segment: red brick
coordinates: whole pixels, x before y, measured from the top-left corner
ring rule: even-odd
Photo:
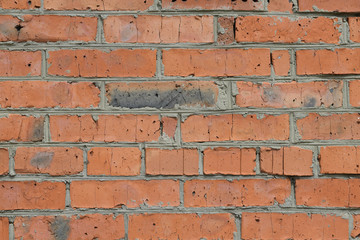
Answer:
[[[327,116],[322,116],[316,113],[310,113],[307,117],[297,120],[297,128],[302,140],[318,139],[319,140],[335,140],[360,139],[360,118],[358,114],[345,113],[343,114],[334,114]]]
[[[85,108],[94,107],[98,107],[100,100],[100,90],[92,82],[80,82],[76,83],[58,82],[50,81],[52,82],[38,81],[5,81],[0,83],[0,104],[2,108],[20,108],[24,107],[31,108],[61,107],[66,108],[73,108],[80,107]]]
[[[15,162],[15,173],[26,174],[37,173],[53,175],[55,176],[60,175],[72,175],[80,173],[83,169],[83,151],[79,148],[47,147],[20,147],[16,149],[16,154],[14,158]]]
[[[0,217],[0,235],[1,239],[5,240],[9,240],[9,219],[4,217]]]
[[[30,181],[14,182],[4,181],[0,183],[0,210],[37,209],[65,209],[65,184],[61,182],[40,182]]]
[[[341,107],[343,99],[343,81],[319,81],[302,83],[294,81],[290,83],[273,83],[265,82],[256,84],[251,82],[237,82],[238,94],[236,97],[236,104],[241,107],[279,108],[298,108],[302,107],[306,108],[323,107]]]
[[[62,116],[52,115],[54,116],[50,116],[50,132],[52,141],[59,142],[146,142],[157,141],[160,136],[160,121],[158,115],[100,115],[96,121],[94,119],[91,115],[73,116],[68,115]]]
[[[0,175],[6,175],[9,171],[9,153],[7,149],[1,148],[0,149]]]
[[[360,17],[351,17],[347,19],[349,20],[348,21],[350,30],[350,40],[354,42],[360,42]]]
[[[249,76],[254,75],[265,76],[269,76],[271,72],[270,63],[270,53],[269,49],[210,49],[206,50],[188,49],[173,49],[169,50],[164,50],[163,53],[164,75],[169,76],[188,76],[192,75],[197,77],[212,76]]]
[[[290,56],[289,51],[285,50],[275,50],[277,51],[272,51],[271,58],[275,74],[275,75],[282,76],[288,76],[290,72]]]
[[[214,115],[210,116],[196,115],[189,116],[181,125],[182,133],[182,138],[184,142],[195,142],[218,141],[242,141],[247,140],[251,141],[256,140],[287,140],[289,137],[289,116],[285,114],[277,116],[266,115],[259,120],[256,115],[249,115],[245,116],[238,114],[228,114],[226,115]]]
[[[6,76],[10,77],[21,76],[40,76],[41,72],[41,52],[37,51],[37,52],[13,51],[0,50],[0,76]]]
[[[174,140],[177,127],[178,119],[174,117],[163,117],[161,118],[162,128],[162,136],[165,137],[169,137],[169,138]]]
[[[278,213],[262,213],[243,213],[241,225],[242,227],[242,239],[246,240],[255,239],[292,239],[296,240],[305,239],[348,239],[348,235],[349,221],[338,216],[330,215],[299,213],[290,214]]]
[[[358,174],[360,171],[360,146],[328,146],[320,148],[320,157],[319,155],[321,173],[326,174]],[[359,154],[357,153],[359,149]]]
[[[198,10],[264,10],[264,1],[262,0],[256,2],[252,1],[245,1],[237,0],[233,1],[213,0],[211,1],[205,0],[189,1],[173,0],[162,0],[162,9],[168,10],[171,9],[175,9]]]
[[[202,107],[216,107],[217,101],[218,101],[219,89],[215,82],[205,81],[178,81],[166,82],[162,81],[158,82],[151,82],[132,82],[128,83],[122,82],[110,83],[106,84],[106,95],[109,105],[113,107],[138,108],[149,107],[161,109],[185,108],[201,106]]]
[[[328,207],[360,207],[360,179],[300,179],[296,181],[295,192],[297,205],[309,206]]]
[[[208,148],[204,150],[204,174],[217,174],[240,175],[255,175],[256,161],[256,149],[238,148],[216,148],[212,149]]]
[[[10,114],[6,117],[0,117],[0,141],[6,141],[29,142],[38,142],[43,140],[44,134],[44,117],[24,116],[14,114]]]
[[[359,12],[360,10],[360,2],[357,0],[347,0],[346,3],[336,0],[326,0],[328,1],[320,0],[299,0],[298,2],[299,10],[302,11],[329,12]]]
[[[107,52],[99,50],[66,50],[50,51],[48,61],[49,66],[48,74],[57,76],[80,77],[150,77],[154,76],[156,69],[156,50],[140,49],[119,49]]]
[[[136,208],[142,206],[163,206],[161,207],[170,206],[178,206],[180,202],[179,195],[179,182],[172,180],[156,180],[146,181],[138,180],[124,181],[121,180],[117,181],[73,181],[70,186],[71,204],[73,208],[120,208],[123,206],[130,208]]]
[[[317,50],[300,50],[296,52],[297,66],[297,74],[300,75],[331,74],[360,74],[360,67],[358,63],[360,62],[360,49],[346,49],[342,49],[328,50],[327,49]]]
[[[55,1],[51,0],[44,0],[44,8],[50,10],[88,10],[111,11],[116,11],[120,10],[129,11],[143,11],[149,9],[153,4],[155,0],[134,0],[130,1],[126,0],[79,0],[74,1],[72,0],[59,0]]]
[[[122,215],[116,217],[112,214],[108,215],[104,215],[95,213],[97,214],[65,216],[45,216],[23,217],[16,217],[14,223],[15,240],[28,239],[80,239],[96,239],[100,240],[125,238],[125,234],[124,219]]]
[[[0,34],[0,41],[16,41],[21,42],[25,41],[44,42],[69,41],[95,41],[97,32],[97,18],[93,17],[81,17],[59,16],[55,16],[49,15],[45,16],[27,15],[23,16],[24,20],[23,22],[16,17],[2,15],[0,18],[2,30]],[[16,26],[22,26],[19,31]]]
[[[235,36],[236,42],[269,42],[292,43],[302,42],[305,43],[317,43],[321,42],[328,43],[339,43],[341,33],[339,32],[340,23],[337,23],[338,19],[324,17],[310,18],[295,18],[275,16],[245,16],[236,18]]]
[[[359,93],[360,89],[360,80],[355,80],[353,81],[349,81],[349,92],[350,102],[351,106],[356,107],[360,107],[360,97]]]
[[[0,0],[0,8],[5,9],[16,9],[14,10],[21,9],[39,9],[41,6],[41,0],[30,0],[32,1],[26,0]]]
[[[198,175],[199,171],[199,155],[197,149],[165,149],[147,148],[145,157],[146,163],[146,174],[153,175]]]
[[[268,1],[268,5],[267,7],[269,12],[285,12],[292,13],[293,4],[291,0],[270,0],[272,1]]]
[[[132,176],[139,175],[141,166],[141,152],[139,148],[114,148],[97,147],[89,149],[88,156],[87,175],[101,175],[124,176]]]
[[[353,215],[353,228],[351,233],[351,237],[356,238],[360,237],[360,215]]]
[[[223,180],[194,180],[186,181],[184,185],[184,203],[185,207],[211,207],[230,206],[234,207],[257,206],[270,206],[275,204],[275,202],[281,204],[285,203],[285,201],[290,195],[291,188],[289,179],[274,179],[270,180],[256,179],[246,179],[244,180],[235,180],[231,181]]]
[[[233,239],[234,233],[237,231],[234,217],[230,214],[226,213],[222,213],[218,214],[204,214],[200,215],[196,214],[149,214],[129,215],[129,240],[142,239],[165,239],[169,240],[188,239]]]
[[[265,148],[261,148],[260,156],[260,160],[261,172],[278,175],[308,176],[312,176],[312,165],[313,151],[296,147],[283,147],[279,149]]]
[[[218,43],[223,44],[230,44],[235,42],[234,23],[234,17],[219,17],[218,20],[218,35],[217,39]]]
[[[108,16],[104,21],[104,32],[106,41],[113,43],[119,42],[140,43],[179,43],[183,42],[196,43],[210,43],[214,41],[214,37],[213,16],[166,16],[150,15],[128,16],[124,15],[122,16]]]

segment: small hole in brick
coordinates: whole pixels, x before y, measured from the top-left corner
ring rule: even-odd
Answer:
[[[31,67],[31,63],[30,64],[29,62],[28,67]]]
[[[181,1],[186,2],[188,0],[183,0]]]
[[[19,31],[24,27],[19,24],[15,26],[15,28],[18,32]]]
[[[32,1],[29,0],[28,3],[30,6],[32,3]]]
[[[247,2],[247,0],[242,0],[243,2]]]
[[[260,0],[253,0],[253,2],[258,2]]]
[[[172,2],[176,2],[176,0],[172,0]]]

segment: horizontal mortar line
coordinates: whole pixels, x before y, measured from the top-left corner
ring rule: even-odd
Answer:
[[[215,207],[207,208],[183,208],[175,207],[171,208],[141,209],[121,209],[117,208],[107,209],[77,209],[55,210],[16,210],[0,211],[0,217],[25,216],[55,216],[60,214],[65,216],[78,215],[93,214],[98,213],[106,215],[111,214],[128,214],[151,213],[155,214],[170,213],[176,214],[189,213],[199,213],[208,214],[229,213],[238,214],[250,212],[257,213],[257,212],[278,213],[294,214],[298,213],[321,214],[336,214],[342,215],[346,213],[350,215],[355,214],[359,214],[360,210],[357,208],[310,208],[282,207],[276,206],[274,207],[242,207],[230,208]]]
[[[0,43],[0,50],[26,50],[30,51],[43,50],[47,50],[54,51],[62,49],[76,50],[77,49],[82,50],[96,48],[96,50],[103,50],[105,51],[121,49],[157,49],[161,50],[178,49],[198,49],[202,50],[215,49],[241,49],[262,48],[266,48],[286,50],[290,49],[303,50],[330,49],[353,48],[360,48],[360,43],[340,44],[303,44],[265,43],[242,43],[230,45],[218,45],[217,43],[203,44],[188,44],[184,43],[174,44],[158,44],[136,43],[133,44],[129,43],[121,43],[117,44],[109,43],[100,44],[94,43],[90,43],[68,44],[70,43],[50,44],[45,45],[43,44],[35,44],[27,43],[23,44],[14,42],[10,44],[8,43]]]
[[[334,174],[328,175],[324,174],[314,178],[314,176],[295,176],[273,175],[260,174],[256,175],[206,175],[189,176],[177,175],[165,175],[125,176],[97,176],[99,175],[89,176],[72,175],[64,176],[51,176],[44,174],[18,174],[15,176],[0,176],[0,182],[11,182],[34,181],[41,182],[45,181],[56,182],[88,181],[153,181],[166,180],[181,181],[202,180],[213,181],[220,180],[227,181],[256,180],[272,180],[281,179],[285,180],[288,179],[301,180],[308,179],[306,180],[321,179],[342,179],[346,180],[353,179],[360,179],[360,174]]]
[[[282,12],[271,12],[264,10],[220,10],[212,9],[208,10],[196,9],[190,9],[186,10],[180,9],[159,9],[140,11],[109,10],[100,11],[92,10],[49,10],[45,9],[42,12],[40,9],[28,10],[1,9],[0,14],[5,15],[22,15],[26,14],[41,15],[56,15],[79,16],[119,15],[159,15],[170,16],[187,15],[191,16],[196,15],[204,15],[245,16],[252,15],[269,16],[310,17],[317,17],[321,16],[330,17],[337,17],[341,18],[346,17],[356,17],[360,16],[358,12],[352,12],[347,13],[343,12],[304,12],[296,11],[292,13]]]
[[[226,143],[220,142],[214,143],[210,142],[206,143],[184,143],[180,146],[175,143],[166,142],[154,143],[89,143],[60,143],[56,142],[44,143],[39,142],[33,143],[32,142],[26,143],[0,143],[0,148],[15,147],[13,148],[20,147],[73,147],[82,148],[105,147],[119,147],[123,148],[130,147],[136,147],[141,148],[141,145],[144,144],[146,148],[176,149],[185,148],[203,148],[226,147],[252,148],[261,147],[275,147],[273,148],[289,146],[293,147],[297,146],[298,147],[335,146],[343,146],[345,142],[339,143],[333,143],[332,141],[327,143],[300,143],[280,142],[267,141],[262,143],[256,142],[224,142]],[[360,139],[355,142],[347,143],[344,145],[351,146],[356,146],[360,144]]]
[[[191,148],[201,148],[224,147],[238,147],[242,148],[251,147],[270,147],[297,146],[301,147],[332,146],[356,146],[360,145],[360,140],[341,140],[335,141],[331,140],[325,141],[313,140],[312,142],[308,141],[300,141],[293,143],[289,141],[277,141],[270,140],[266,141],[251,141],[215,142],[195,143],[197,142],[189,143],[184,143],[180,146],[175,143],[167,143],[163,142],[157,143],[152,143],[148,142],[144,144],[146,148],[161,148],[168,149]],[[27,142],[18,143],[14,142],[0,142],[0,147],[4,148],[9,147],[76,147],[80,148],[103,147],[139,147],[139,145],[144,143],[128,143],[124,142],[114,143],[110,143],[103,142],[95,143],[81,142],[77,143],[65,142],[51,142],[47,143],[43,142]]]
[[[91,114],[95,116],[100,115],[130,115],[134,114],[143,115],[155,115],[178,114],[183,114],[184,116],[197,115],[221,115],[232,114],[247,115],[251,114],[262,115],[262,114],[269,115],[278,115],[294,113],[300,113],[307,114],[311,113],[328,114],[360,113],[360,108],[342,108],[336,109],[330,108],[326,109],[321,108],[315,109],[314,108],[308,109],[305,108],[293,109],[263,108],[238,108],[234,105],[234,109],[196,109],[198,108],[188,109],[171,110],[161,109],[124,109],[120,108],[98,109],[77,109],[79,108],[71,109],[36,109],[32,108],[22,109],[0,109],[0,117],[6,117],[7,114],[47,115],[87,115]]]
[[[282,83],[295,81],[302,82],[323,81],[336,80],[340,81],[349,80],[359,80],[360,72],[358,75],[354,74],[348,75],[320,75],[298,76],[294,78],[289,76],[283,77],[278,76],[274,78],[267,76],[263,77],[259,76],[217,77],[196,77],[192,76],[186,77],[169,77],[167,76],[143,78],[141,77],[138,78],[132,77],[68,77],[53,76],[39,77],[34,77],[30,76],[26,77],[0,77],[0,82],[7,81],[47,81],[51,82],[58,81],[62,81],[71,83],[76,82],[96,82],[100,83],[105,81],[110,83],[117,82],[155,82],[153,81],[162,82],[185,81],[204,81],[227,82],[245,81],[248,82],[259,82]]]

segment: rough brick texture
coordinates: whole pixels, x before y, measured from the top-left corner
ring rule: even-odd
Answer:
[[[46,0],[0,0],[0,240],[66,240],[70,239],[113,240],[199,240],[203,239],[240,240],[303,240],[360,239],[360,143],[360,0]]]

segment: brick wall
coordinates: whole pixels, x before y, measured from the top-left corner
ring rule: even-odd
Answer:
[[[129,239],[185,239],[354,239],[360,236],[360,152],[360,14],[360,1],[354,0],[171,0],[0,0],[0,240]]]

